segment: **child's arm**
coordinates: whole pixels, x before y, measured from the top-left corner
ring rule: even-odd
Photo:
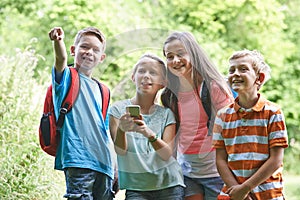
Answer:
[[[156,136],[159,135],[155,133],[141,120],[136,120],[134,121],[138,121],[140,125],[135,126],[134,131],[138,132],[142,134],[149,139],[149,141],[153,147],[156,151],[156,152],[163,160],[167,160],[173,155],[173,151],[174,141],[176,130],[176,124],[171,124],[165,127],[163,134],[162,132],[163,137],[162,139]]]
[[[176,130],[176,124],[172,124],[165,127],[162,140],[161,139],[157,139],[157,141],[151,143],[153,147],[161,158],[164,160],[168,160],[173,154],[174,143]]]
[[[284,152],[284,148],[282,147],[272,147],[274,148],[270,148],[270,156],[262,166],[246,181],[242,184],[249,188],[253,189],[255,187],[259,185],[266,180],[271,177],[274,172],[280,168],[283,162]]]
[[[63,72],[63,71],[67,65],[67,54],[65,44],[63,38],[64,40],[64,32],[62,28],[60,27],[55,27],[47,34],[49,34],[49,38],[53,41],[53,45],[55,57],[55,67],[56,71],[60,73]]]
[[[216,151],[216,163],[218,171],[222,179],[228,188],[234,185],[238,185],[239,184],[232,173],[228,166],[227,161],[228,155],[225,149],[223,148],[217,148]]]
[[[268,160],[257,170],[255,174],[254,174],[246,181],[243,184],[234,186],[228,189],[228,193],[231,197],[233,199],[242,199],[254,188],[259,185],[270,177],[271,177],[273,173],[281,167],[283,161],[284,149],[283,147],[274,147],[270,149],[270,156]]]
[[[236,194],[232,194],[233,188],[237,188],[241,186],[237,181],[229,168],[227,163],[227,159],[228,155],[225,149],[223,148],[217,148],[216,151],[216,162],[218,171],[227,188],[228,188],[226,192],[226,193],[230,195],[230,199],[236,200],[234,199],[241,200],[239,199],[251,200],[251,198],[247,197],[248,194],[250,190],[249,191],[246,189],[241,190],[240,193]],[[236,195],[240,195],[241,196],[236,196]]]
[[[109,121],[109,125],[110,133],[114,143],[116,153],[121,155],[125,155],[127,150],[127,142],[125,133],[119,126],[120,121],[116,118],[110,115]]]

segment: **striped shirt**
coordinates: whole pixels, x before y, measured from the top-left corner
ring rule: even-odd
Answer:
[[[275,147],[281,147],[286,148],[288,145],[287,133],[283,114],[280,108],[276,104],[271,102],[259,95],[259,99],[255,106],[249,109],[244,109],[238,105],[238,97],[233,104],[220,110],[216,116],[213,134],[213,146],[216,148],[225,148],[228,155],[228,166],[231,170],[240,184],[244,182],[256,172],[264,163],[269,157],[270,148]],[[256,187],[252,190],[258,200],[274,199],[283,199],[282,164],[281,168],[274,172],[273,175],[260,185]],[[224,187],[222,191],[226,190]]]

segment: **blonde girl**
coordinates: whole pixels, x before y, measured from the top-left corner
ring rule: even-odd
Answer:
[[[112,105],[110,113],[110,131],[115,145],[115,149],[117,153],[118,169],[119,181],[120,189],[126,189],[126,199],[159,200],[178,200],[183,199],[184,189],[183,176],[179,165],[173,156],[173,147],[176,130],[176,121],[171,110],[155,104],[157,92],[166,85],[166,68],[164,63],[159,57],[149,54],[145,54],[139,60],[133,69],[132,80],[136,87],[136,92],[134,97],[116,102]],[[125,108],[130,105],[140,105],[141,118],[137,119],[130,116]]]

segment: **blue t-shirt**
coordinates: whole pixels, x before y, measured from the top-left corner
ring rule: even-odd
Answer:
[[[140,133],[134,132],[126,132],[126,135],[128,147],[127,151],[125,155],[117,155],[118,167],[118,172],[120,189],[124,189],[140,191],[144,191],[159,190],[179,185],[184,186],[183,175],[180,166],[174,157],[170,157],[169,160],[165,161],[157,154],[155,150],[149,142],[147,138]],[[149,128],[161,138],[166,126],[176,123],[174,116],[171,110],[155,104],[154,108],[154,112],[148,115],[142,115],[145,122]],[[131,104],[130,99],[119,101],[113,104],[109,113],[111,115],[118,119],[125,113],[126,106]]]
[[[113,166],[112,158],[113,146],[111,138],[108,132],[108,114],[105,121],[102,115],[102,99],[100,90],[98,84],[90,78],[79,72],[80,82],[80,87],[79,94],[74,105],[70,112],[66,116],[65,121],[61,131],[61,142],[58,148],[55,160],[55,169],[62,170],[68,167],[86,168],[106,174],[112,178],[113,178]],[[66,68],[63,73],[59,84],[55,80],[55,68],[53,68],[52,73],[53,95],[53,99],[56,117],[58,117],[59,109],[63,99],[66,95],[70,82],[70,69]]]

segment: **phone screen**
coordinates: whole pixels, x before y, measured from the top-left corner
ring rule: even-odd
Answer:
[[[138,105],[130,105],[132,106],[128,106],[126,107],[127,111],[128,112],[129,112],[132,117],[136,117],[139,118],[140,116],[140,106]]]

